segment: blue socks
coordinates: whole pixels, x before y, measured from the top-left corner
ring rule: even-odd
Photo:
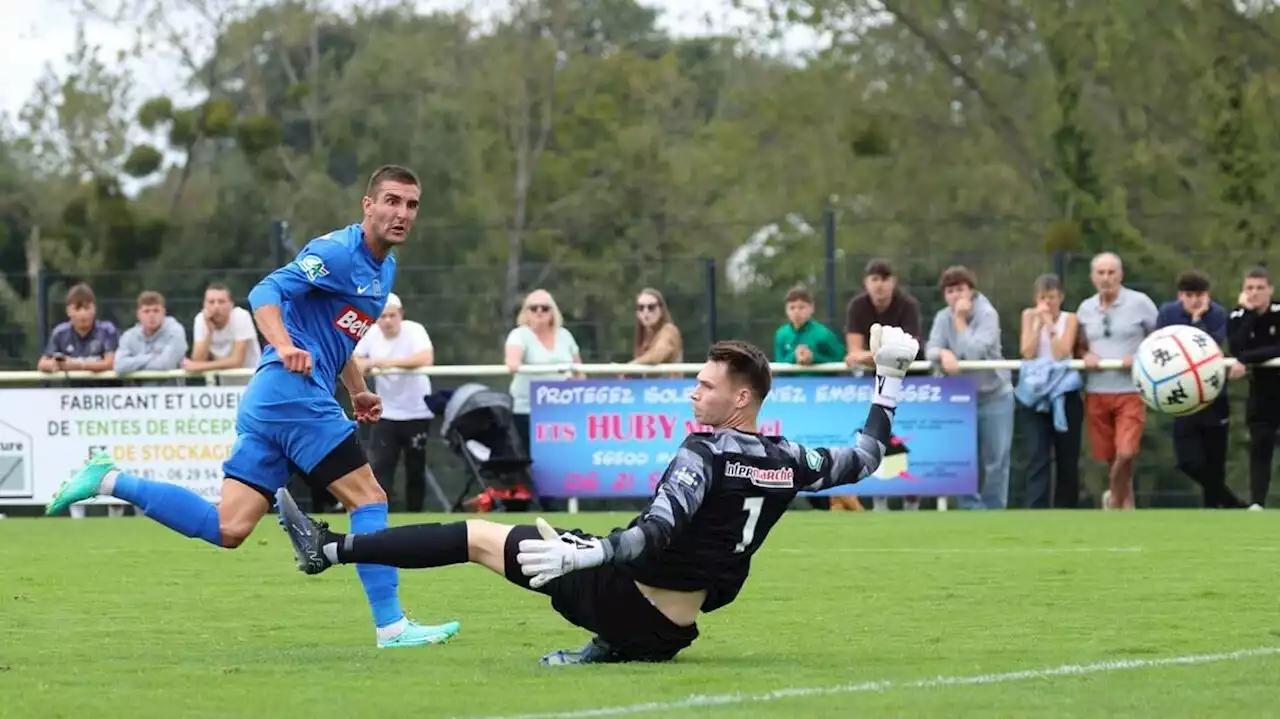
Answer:
[[[222,547],[221,531],[216,506],[188,489],[172,484],[143,479],[120,472],[116,476],[112,495],[135,505],[146,516],[173,530],[191,538],[199,538],[215,546]]]
[[[398,622],[405,616],[398,597],[398,571],[395,567],[373,564],[356,564],[356,570],[364,588],[377,627],[381,628]],[[367,534],[379,531],[388,527],[388,506],[385,502],[358,507],[349,513],[351,534]]]

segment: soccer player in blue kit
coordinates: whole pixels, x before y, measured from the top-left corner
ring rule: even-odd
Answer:
[[[387,497],[376,480],[355,435],[356,426],[333,396],[339,376],[351,396],[356,420],[376,423],[381,413],[381,400],[369,390],[352,354],[356,344],[380,314],[394,283],[396,261],[390,250],[406,241],[419,207],[420,184],[410,169],[385,165],[372,175],[363,198],[363,221],[310,241],[293,262],[270,273],[248,294],[257,326],[270,345],[241,398],[236,420],[237,439],[225,464],[220,503],[216,506],[183,486],[134,477],[117,469],[107,454],[97,452],[76,476],[64,483],[48,507],[47,514],[57,514],[76,502],[107,494],[134,504],[147,516],[180,533],[228,549],[242,544],[272,506],[274,494],[288,483],[293,467],[302,471],[313,486],[325,487],[349,509],[352,534],[372,533],[387,527]],[[406,618],[398,598],[398,569],[364,563],[356,567],[375,620],[377,647],[417,646],[447,642],[459,629],[458,622],[423,626]]]

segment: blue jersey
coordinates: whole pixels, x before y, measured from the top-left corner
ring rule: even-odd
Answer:
[[[294,345],[311,353],[313,360],[313,379],[331,394],[335,391],[338,376],[351,356],[355,346],[380,315],[394,284],[396,265],[394,254],[381,261],[375,259],[367,246],[361,224],[354,224],[312,240],[301,250],[293,262],[272,272],[250,292],[248,299],[253,310],[265,305],[280,305],[286,331]],[[259,367],[282,363],[275,348],[269,346],[263,354]]]

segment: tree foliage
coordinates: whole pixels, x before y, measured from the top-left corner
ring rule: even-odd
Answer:
[[[310,0],[77,0],[75,12],[142,28],[141,56],[181,68],[186,83],[168,96],[134,97],[132,78],[81,37],[62,74],[48,73],[0,146],[0,254],[16,272],[6,302],[31,303],[26,266],[34,236],[40,265],[50,272],[93,279],[127,296],[146,284],[189,299],[210,279],[228,279],[239,292],[291,251],[269,239],[272,220],[286,221],[294,244],[356,219],[367,173],[387,161],[413,166],[425,183],[419,229],[401,253],[401,292],[433,307],[432,324],[458,337],[440,350],[445,361],[491,361],[522,294],[539,285],[554,291],[590,356],[626,359],[632,294],[644,283],[665,289],[695,347],[705,339],[705,258],[718,261],[722,327],[764,341],[778,317],[779,294],[792,282],[823,282],[823,211],[836,217],[840,303],[858,286],[857,266],[874,254],[895,259],[930,307],[936,273],[951,262],[970,263],[1012,325],[1032,277],[1050,268],[1050,254],[1118,250],[1130,259],[1131,280],[1162,297],[1191,256],[1229,291],[1242,266],[1268,258],[1277,224],[1277,16],[1271,6],[1202,0],[1116,4],[983,0],[909,4],[900,0],[779,0],[756,2],[760,20],[743,36],[674,37],[661,30],[655,11],[632,0],[521,0],[495,20],[380,3],[342,11]],[[769,41],[797,25],[814,30],[821,41],[800,56],[771,55]],[[1069,263],[1068,280],[1076,297],[1088,288],[1079,263]]]

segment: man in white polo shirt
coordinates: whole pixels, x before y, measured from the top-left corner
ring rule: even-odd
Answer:
[[[256,368],[261,356],[261,346],[252,316],[246,309],[234,305],[229,288],[221,284],[211,284],[206,288],[202,310],[194,317],[192,334],[194,341],[190,358],[183,361],[182,368],[189,372],[244,368]],[[247,384],[248,378],[222,378],[222,384]]]
[[[393,496],[394,477],[401,451],[405,456],[406,510],[413,512],[423,512],[426,486],[426,446],[432,414],[424,399],[432,391],[429,377],[423,374],[397,373],[377,376],[375,390],[382,399],[383,409],[380,421],[372,426],[372,439],[369,454],[373,472],[389,497]],[[427,331],[420,323],[405,320],[402,305],[398,295],[388,294],[387,303],[375,326],[370,328],[355,348],[354,354],[363,373],[373,368],[413,369],[434,364],[434,349]]]

